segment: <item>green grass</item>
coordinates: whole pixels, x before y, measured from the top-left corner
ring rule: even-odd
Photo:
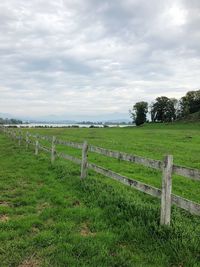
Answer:
[[[38,157],[34,156],[33,149],[26,151],[24,146],[20,148],[17,144],[0,133],[0,267],[17,266],[28,263],[37,266],[86,266],[121,266],[188,266],[195,267],[200,266],[200,218],[175,207],[172,208],[172,224],[169,228],[159,226],[160,201],[93,172],[89,172],[88,178],[83,181],[80,180],[80,167],[69,162],[57,159],[54,165],[50,164],[49,156],[41,152]],[[173,153],[175,163],[190,167],[200,168],[200,134],[199,124],[180,124],[178,125],[149,125],[140,128],[112,129],[36,129],[31,131],[58,136],[62,139],[81,142],[86,139],[89,143],[103,147],[131,153],[157,159],[161,159],[165,153]],[[123,162],[90,153],[89,160],[131,177],[159,186],[161,182],[161,173],[138,165]],[[182,177],[173,176],[173,191],[200,203],[200,191],[199,183]],[[80,157],[80,151],[65,147],[64,151]],[[60,146],[58,150],[63,150]]]
[[[144,127],[125,128],[85,129],[32,129],[31,131],[46,135],[54,135],[60,139],[78,142],[82,142],[86,139],[90,145],[91,144],[106,148],[129,153],[138,155],[154,159],[162,160],[166,154],[172,154],[174,157],[174,163],[180,165],[188,167],[200,169],[200,123],[179,123],[177,124],[148,124]],[[88,160],[99,165],[117,172],[129,177],[146,183],[161,188],[161,172],[138,165],[110,158],[93,153],[89,153]],[[174,175],[173,178],[173,193],[200,203],[200,194],[199,183],[180,176]],[[61,146],[57,146],[57,151],[62,151],[81,158],[81,151],[76,149],[72,149],[68,147]]]

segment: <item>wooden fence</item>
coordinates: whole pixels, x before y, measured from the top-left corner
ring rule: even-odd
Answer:
[[[43,136],[38,134],[34,135],[27,132],[25,137],[22,131],[16,131],[12,129],[3,127],[2,130],[3,131],[14,140],[18,139],[18,144],[21,145],[23,140],[28,148],[30,144],[35,145],[35,155],[38,155],[40,149],[51,154],[51,162],[54,163],[56,156],[73,162],[77,164],[81,165],[81,179],[87,178],[87,170],[90,169],[98,173],[111,178],[140,191],[150,195],[161,199],[160,225],[170,225],[171,209],[171,205],[173,204],[195,215],[200,215],[200,204],[194,202],[179,196],[172,194],[172,174],[177,174],[193,180],[200,181],[200,170],[178,166],[173,164],[173,155],[167,155],[163,161],[155,160],[125,153],[106,149],[91,145],[86,142],[82,143],[77,143],[69,141],[60,140],[53,136]],[[157,188],[127,177],[87,161],[88,152],[92,152],[132,163],[140,164],[144,166],[162,171],[162,189]],[[82,159],[79,159],[73,156],[60,152],[56,151],[56,144],[70,147],[82,150]],[[45,140],[51,142],[51,149],[40,144],[38,140]]]

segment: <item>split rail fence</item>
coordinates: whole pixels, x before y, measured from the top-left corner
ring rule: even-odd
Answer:
[[[116,180],[122,183],[138,190],[154,197],[161,199],[160,224],[163,225],[170,225],[171,209],[171,205],[173,204],[195,215],[200,215],[200,204],[194,202],[177,195],[172,194],[172,174],[176,174],[193,180],[200,181],[200,170],[196,169],[183,167],[173,164],[173,155],[166,155],[163,161],[151,159],[116,151],[106,149],[91,145],[86,142],[82,143],[77,143],[58,139],[54,136],[43,136],[38,134],[34,135],[27,132],[25,137],[23,132],[4,127],[2,130],[5,134],[9,136],[14,140],[18,139],[18,143],[20,146],[24,140],[27,149],[31,143],[35,148],[35,155],[38,155],[40,149],[51,154],[51,162],[54,163],[56,156],[73,162],[77,164],[81,165],[81,179],[87,178],[87,170],[90,169],[98,173]],[[88,152],[92,152],[117,159],[143,165],[144,166],[162,171],[162,188],[160,189],[155,187],[119,174],[110,170],[104,168],[93,163],[88,162],[87,158]],[[82,159],[56,151],[56,144],[70,147],[82,150]],[[39,140],[45,140],[51,142],[51,149],[39,143]]]

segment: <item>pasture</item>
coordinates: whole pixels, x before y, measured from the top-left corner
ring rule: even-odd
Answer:
[[[173,206],[172,211],[172,223],[170,227],[159,226],[160,201],[103,176],[90,171],[86,180],[80,181],[80,167],[68,161],[57,159],[52,167],[48,154],[39,151],[38,157],[34,156],[33,147],[26,151],[25,146],[19,147],[17,143],[0,133],[0,225],[1,229],[0,238],[0,254],[1,266],[135,266],[200,266],[200,218]],[[91,144],[101,147],[155,159],[162,160],[164,155],[171,153],[174,157],[174,162],[179,165],[200,169],[200,123],[190,124],[158,124],[135,128],[63,129],[29,129],[30,132],[45,135],[55,136],[61,139],[82,143],[85,139]],[[125,162],[95,154],[89,152],[89,161],[134,179],[161,188],[161,172],[138,165]],[[189,199],[200,203],[200,182],[174,175],[172,192]],[[71,148],[59,146],[56,149],[81,158],[81,151]]]

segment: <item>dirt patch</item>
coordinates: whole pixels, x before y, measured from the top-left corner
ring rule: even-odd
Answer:
[[[3,207],[9,207],[10,205],[10,203],[5,201],[0,201],[0,206]]]
[[[36,227],[32,227],[31,229],[31,233],[34,234],[38,234],[40,231],[41,230]]]
[[[41,203],[37,205],[37,209],[38,213],[40,213],[45,209],[50,207],[50,204],[47,202],[43,202],[45,203]]]
[[[95,233],[90,231],[89,227],[87,223],[83,223],[85,224],[82,224],[81,231],[80,230],[80,235],[85,237],[88,236],[94,236],[97,234]]]
[[[9,219],[10,218],[6,215],[0,215],[0,222],[7,222]]]
[[[127,244],[125,243],[119,243],[119,247],[124,248],[128,247],[127,246]]]
[[[80,204],[81,204],[79,200],[74,200],[76,201],[73,201],[72,205],[75,206],[80,206]]]
[[[40,265],[39,260],[32,258],[25,260],[17,267],[39,267]]]
[[[50,218],[46,220],[45,225],[50,226],[55,224],[55,221],[51,218]]]

